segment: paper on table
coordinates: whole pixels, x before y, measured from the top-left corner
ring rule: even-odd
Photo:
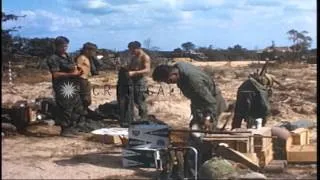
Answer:
[[[128,128],[101,128],[103,129],[98,129],[91,132],[92,134],[103,135],[110,135],[117,136],[115,135],[124,136],[128,136]]]

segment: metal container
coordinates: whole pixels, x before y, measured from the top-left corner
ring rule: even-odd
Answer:
[[[161,124],[155,123],[153,122],[144,121],[140,122],[134,123],[129,126],[129,136],[128,148],[164,148],[169,146],[169,126],[165,124]]]
[[[152,168],[157,168],[157,160],[159,160],[159,152],[157,149],[143,148],[130,148],[128,149],[123,149],[122,155],[123,157],[122,161],[123,165],[123,167],[133,167]]]

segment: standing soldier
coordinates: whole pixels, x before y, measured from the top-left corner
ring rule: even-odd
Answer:
[[[80,54],[76,59],[76,62],[79,69],[83,72],[81,76],[80,77],[80,96],[85,110],[87,110],[89,105],[91,105],[91,87],[90,83],[88,79],[92,74],[91,69],[92,71],[92,64],[90,60],[90,59],[96,55],[97,46],[95,44],[88,42],[84,44]]]
[[[68,38],[62,36],[58,36],[54,41],[55,45],[55,52],[47,61],[48,66],[50,71],[52,75],[52,85],[55,95],[55,99],[57,107],[56,111],[54,114],[55,122],[62,127],[61,135],[68,136],[77,133],[76,129],[74,128],[76,124],[80,119],[83,115],[83,108],[79,92],[79,78],[83,72],[79,70],[73,60],[68,56],[67,50],[69,42]]]
[[[147,117],[147,106],[146,102],[147,94],[147,83],[145,77],[150,71],[151,67],[150,58],[141,48],[141,43],[137,41],[133,41],[128,44],[129,51],[130,51],[133,56],[129,64],[128,71],[129,77],[132,79],[134,92],[134,102],[137,106],[139,111],[139,115],[141,119],[146,119]]]

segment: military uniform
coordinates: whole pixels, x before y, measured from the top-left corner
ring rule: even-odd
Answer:
[[[57,107],[55,112],[54,117],[57,124],[62,126],[63,129],[69,128],[74,126],[81,119],[83,115],[83,109],[82,102],[80,98],[79,89],[80,89],[79,82],[79,78],[75,77],[67,77],[61,76],[57,78],[52,78],[52,85],[55,95],[55,99]],[[55,54],[47,60],[47,63],[51,73],[58,72],[72,72],[76,65],[73,60],[69,56],[65,57]]]
[[[181,90],[184,96],[191,100],[191,112],[193,116],[193,121],[201,123],[202,119],[205,114],[211,117],[215,125],[217,124],[216,119],[222,112],[226,110],[226,103],[223,97],[222,97],[220,89],[217,87],[209,75],[208,75],[199,68],[188,63],[182,62],[175,63],[175,67],[179,69],[179,75],[180,77],[177,83],[177,85]]]
[[[217,118],[221,113],[227,109],[225,101],[221,94],[221,92],[215,84],[209,75],[208,75],[199,68],[188,63],[182,62],[178,62],[174,65],[179,71],[179,79],[177,85],[180,89],[184,96],[191,100],[191,110],[193,117],[189,125],[192,130],[194,124],[198,125],[199,129],[202,130],[201,126],[204,122],[204,117],[210,115],[213,126],[211,130],[215,130],[217,125]],[[198,151],[198,167],[204,162],[210,158],[212,154],[212,148],[210,144],[203,143],[201,137],[196,137],[190,133],[189,145],[195,147]],[[194,173],[194,156],[192,152],[187,152],[186,157],[187,161],[185,161],[185,176],[188,177]]]

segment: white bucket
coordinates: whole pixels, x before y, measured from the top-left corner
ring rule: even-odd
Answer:
[[[262,123],[263,119],[262,118],[258,118],[257,120],[256,118],[256,128],[259,129],[262,127]]]

